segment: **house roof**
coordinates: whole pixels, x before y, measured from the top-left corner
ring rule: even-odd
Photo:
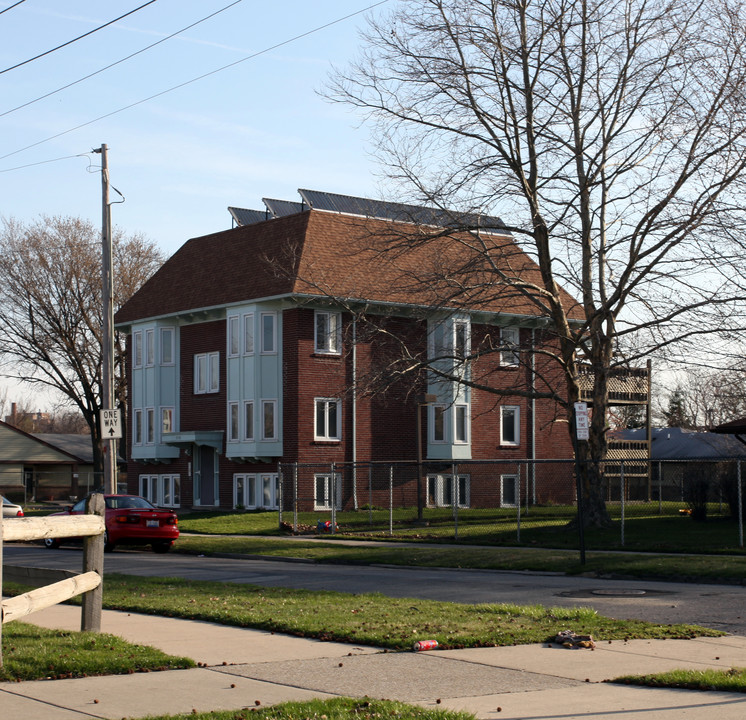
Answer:
[[[86,434],[29,433],[0,420],[0,463],[44,463],[93,465],[93,448],[91,435]],[[125,462],[120,454],[117,461]]]
[[[717,426],[712,428],[712,432],[722,434],[726,434],[741,435],[746,434],[746,418],[740,418]]]
[[[90,434],[64,434],[42,433],[31,433],[32,436],[74,457],[82,464],[93,464],[93,457],[92,440]]]
[[[0,421],[0,463],[39,463],[72,464],[82,461],[77,456],[64,449],[46,441],[45,436],[40,437],[26,432],[4,422]],[[89,447],[91,442],[88,436]]]
[[[719,435],[712,432],[701,432],[679,428],[652,428],[651,460],[700,459],[715,458],[746,457],[746,446],[733,437],[725,435]],[[614,440],[635,440],[644,441],[647,433],[644,428],[615,431],[612,436]]]
[[[507,231],[480,234],[479,243],[488,249],[489,260],[469,247],[476,239],[467,233],[328,210],[310,208],[295,214],[285,215],[188,240],[116,314],[116,323],[122,326],[135,321],[273,297],[308,296],[343,298],[350,301],[435,307],[454,307],[448,300],[449,293],[458,298],[461,307],[492,313],[507,313],[535,317],[547,314],[512,281],[542,286],[538,267],[513,241]],[[561,296],[574,317],[580,318],[578,302],[565,292]],[[464,286],[474,288],[466,299],[462,296]],[[503,273],[507,282],[495,281],[498,274]]]

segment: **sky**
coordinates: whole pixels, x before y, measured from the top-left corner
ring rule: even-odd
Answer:
[[[100,156],[90,151],[107,144],[111,183],[126,199],[112,206],[112,223],[127,233],[143,233],[170,256],[189,238],[231,228],[228,206],[263,209],[262,197],[298,200],[298,187],[369,197],[385,197],[385,187],[371,152],[371,137],[354,111],[320,96],[332,67],[343,67],[359,52],[359,32],[368,13],[383,13],[399,0],[336,0],[257,2],[253,0],[136,0],[0,0],[0,218],[31,222],[41,215],[82,217],[100,226],[102,201]],[[37,405],[46,405],[27,388],[0,378],[0,391]],[[144,5],[141,9],[106,27],[96,29]],[[198,21],[200,23],[169,39],[163,39]],[[111,201],[121,199],[112,190]]]
[[[332,66],[344,66],[357,52],[366,14],[344,17],[375,4],[377,0],[321,0],[311,3],[295,0],[261,3],[250,0],[228,0],[157,0],[117,22],[38,59],[30,60],[148,3],[144,0],[21,0],[0,0],[0,216],[27,222],[41,215],[70,215],[101,223],[100,156],[89,152],[106,143],[112,185],[124,195],[126,202],[112,206],[112,222],[126,232],[143,232],[170,255],[189,238],[231,227],[228,205],[262,209],[261,197],[298,200],[298,187],[378,198],[382,191],[367,131],[351,108],[331,103],[319,96]],[[216,12],[213,17],[104,72],[19,109],[23,105],[120,60]],[[145,102],[140,101],[244,58],[236,65]],[[377,14],[396,4],[391,0],[370,11]]]

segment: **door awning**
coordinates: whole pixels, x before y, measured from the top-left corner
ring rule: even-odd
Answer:
[[[184,431],[180,432],[163,433],[161,437],[162,444],[178,447],[182,449],[187,449],[193,445],[204,446],[209,446],[220,452],[223,446],[223,431]]]

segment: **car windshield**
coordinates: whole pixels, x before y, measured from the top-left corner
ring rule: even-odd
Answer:
[[[143,498],[135,496],[110,496],[105,499],[107,509],[155,509],[155,507],[149,502]]]

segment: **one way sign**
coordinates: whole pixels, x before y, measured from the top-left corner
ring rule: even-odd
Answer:
[[[119,411],[115,409],[105,409],[100,411],[100,418],[102,439],[121,439],[122,435]]]

